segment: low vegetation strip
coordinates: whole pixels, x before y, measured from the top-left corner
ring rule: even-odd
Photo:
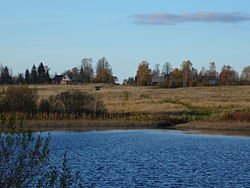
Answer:
[[[170,99],[167,99],[163,101],[169,103],[177,104],[185,106],[188,110],[188,111],[183,113],[186,115],[189,115],[190,117],[189,121],[193,120],[197,120],[212,119],[217,119],[219,118],[218,113],[219,115],[219,110],[214,108],[202,107],[200,107],[193,105],[190,103],[182,101]]]
[[[189,122],[185,124],[181,124],[174,126],[177,128],[183,129],[202,130],[208,130],[233,131],[246,131],[250,136],[250,122],[238,121],[230,121],[226,120],[222,121],[223,120],[218,121],[197,121]]]
[[[118,129],[164,129],[169,127],[173,127],[171,122],[167,122],[145,121],[137,121],[129,120],[131,121],[119,120],[47,120],[43,121],[39,120],[27,120],[23,122],[27,128],[33,131],[39,131],[60,130],[97,130]]]

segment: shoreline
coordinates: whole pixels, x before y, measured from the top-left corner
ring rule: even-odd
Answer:
[[[120,129],[164,129],[172,127],[172,126],[164,122],[148,121],[123,120],[25,120],[23,123],[25,128],[27,128],[31,130],[32,131],[39,131],[60,130],[101,130]]]
[[[51,131],[83,131],[106,130],[118,130],[141,129],[155,129],[174,130],[187,131],[188,133],[201,134],[226,135],[233,135],[250,136],[250,122],[228,121],[195,121],[182,124],[172,125],[167,123],[167,122],[147,121],[123,120],[23,120],[23,128],[36,132]],[[0,128],[4,131],[4,129],[0,124]]]
[[[203,134],[222,135],[226,135],[245,136],[250,136],[250,122],[236,121],[228,121],[224,120],[224,121],[219,120],[215,121],[216,120],[212,121],[194,121],[182,124],[175,125],[174,127],[177,129],[190,132],[190,133],[199,134]]]

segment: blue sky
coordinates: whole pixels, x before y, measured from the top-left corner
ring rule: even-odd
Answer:
[[[230,65],[236,70],[241,73],[242,68],[250,64],[250,1],[246,0],[122,0],[44,0],[37,1],[30,0],[0,0],[0,64],[4,64],[11,68],[14,74],[21,72],[35,64],[42,62],[50,67],[52,75],[80,65],[81,58],[92,57],[94,66],[99,58],[106,57],[113,68],[114,74],[118,76],[120,82],[129,76],[134,76],[138,65],[142,60],[147,60],[153,68],[155,64],[171,63],[173,67],[180,67],[181,62],[188,59],[192,61],[194,67],[199,69],[203,66],[208,67],[209,62],[216,62],[218,72],[224,64]]]

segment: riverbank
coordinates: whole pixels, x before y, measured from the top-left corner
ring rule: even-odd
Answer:
[[[115,130],[121,129],[125,130],[130,129],[170,129],[188,131],[191,133],[216,134],[223,135],[235,135],[250,136],[250,122],[228,121],[195,121],[182,124],[173,125],[166,122],[149,121],[119,120],[25,120],[23,123],[23,127],[26,129],[37,132],[42,131],[80,131],[103,130],[112,130],[117,129]],[[3,131],[5,129],[0,125]]]
[[[81,131],[88,130],[100,130],[119,129],[162,129],[171,128],[172,126],[173,125],[166,123],[168,122],[147,121],[121,120],[26,120],[24,121],[23,122],[24,128],[33,131],[43,131],[64,130],[83,130]]]
[[[250,122],[234,121],[195,121],[191,122],[187,122],[189,123],[175,125],[174,128],[181,130],[189,131],[192,133],[196,133],[201,134],[199,133],[205,134],[224,135],[235,135],[246,136],[250,136]]]

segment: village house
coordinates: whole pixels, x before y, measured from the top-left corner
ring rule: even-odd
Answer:
[[[64,75],[61,81],[61,84],[68,84],[66,85],[71,84],[73,83],[73,79],[68,75]]]
[[[52,83],[57,84],[64,84],[68,85],[69,84],[73,84],[74,83],[74,79],[70,76],[66,74],[67,75],[55,75],[55,76],[52,81]]]
[[[168,79],[164,76],[152,76],[151,79],[151,84],[154,85],[162,83],[166,81]]]
[[[63,75],[54,75],[56,76],[52,79],[52,83],[56,84],[60,84],[63,78]]]

